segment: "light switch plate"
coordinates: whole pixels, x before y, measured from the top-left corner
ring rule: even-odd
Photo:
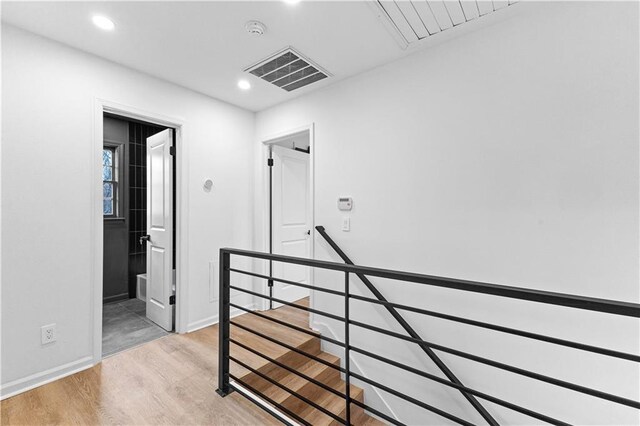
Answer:
[[[350,217],[343,217],[342,222],[342,231],[348,232],[349,230],[350,232]]]

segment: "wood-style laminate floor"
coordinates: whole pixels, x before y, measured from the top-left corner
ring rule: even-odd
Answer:
[[[212,326],[189,334],[174,334],[117,354],[105,359],[97,366],[5,400],[0,405],[2,425],[78,424],[83,425],[110,424],[127,425],[280,425],[274,418],[235,393],[223,398],[217,396],[218,326]]]
[[[218,325],[187,334],[172,334],[103,359],[102,364],[5,400],[0,405],[1,425],[108,425],[276,425],[281,423],[235,392],[224,398],[216,394],[218,358]],[[248,314],[234,318],[233,322],[274,337],[287,344],[321,357],[332,357],[330,362],[339,363],[339,358],[321,352],[318,338]],[[306,362],[300,369],[311,368],[309,360],[238,327],[231,326],[231,337],[263,353],[296,367],[300,357]],[[308,312],[285,306],[262,314],[308,329]],[[276,377],[285,370],[279,371],[261,357],[232,344],[231,352],[238,359],[256,369],[268,371]],[[318,404],[330,406],[329,400],[322,399],[318,389],[307,389],[292,382],[292,377],[279,377],[300,392],[307,391],[310,398],[318,398]],[[248,370],[232,361],[230,368],[233,375],[248,379]],[[376,426],[382,423],[365,415],[357,424],[361,426]],[[305,413],[312,424],[327,424],[326,419],[315,418],[313,413]],[[343,382],[337,375],[330,386],[339,388]],[[296,403],[295,397],[283,398],[284,405]],[[296,303],[308,307],[307,298]],[[345,404],[340,399],[337,413]],[[253,386],[260,387],[260,382],[253,381]]]

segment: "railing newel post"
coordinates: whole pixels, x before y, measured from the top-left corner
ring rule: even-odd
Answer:
[[[215,392],[224,397],[233,391],[230,385],[230,363],[229,359],[230,337],[230,253],[221,248],[219,263],[219,284],[220,288],[219,295],[219,354],[218,377],[218,388]]]

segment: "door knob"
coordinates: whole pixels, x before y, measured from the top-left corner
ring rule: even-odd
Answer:
[[[150,240],[150,235],[146,234],[148,235],[141,236],[139,240],[139,244],[141,245],[145,242],[149,242]]]
[[[307,230],[306,233],[306,235],[310,235],[311,231],[310,233],[310,230]]]

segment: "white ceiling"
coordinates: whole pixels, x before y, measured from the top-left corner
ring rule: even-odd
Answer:
[[[2,21],[141,71],[250,110],[258,111],[397,59],[413,51],[401,48],[385,20],[378,17],[380,10],[364,1],[303,1],[294,5],[279,1],[173,2],[18,2],[2,1]],[[293,47],[331,73],[333,77],[289,93],[242,71],[249,66],[288,46]],[[116,23],[116,29],[111,32],[100,31],[90,21],[94,14],[106,15]],[[266,34],[258,37],[249,35],[243,27],[248,20],[259,20],[267,26]],[[244,93],[235,84],[241,78],[249,79],[253,87]],[[446,33],[454,33],[457,28]]]

